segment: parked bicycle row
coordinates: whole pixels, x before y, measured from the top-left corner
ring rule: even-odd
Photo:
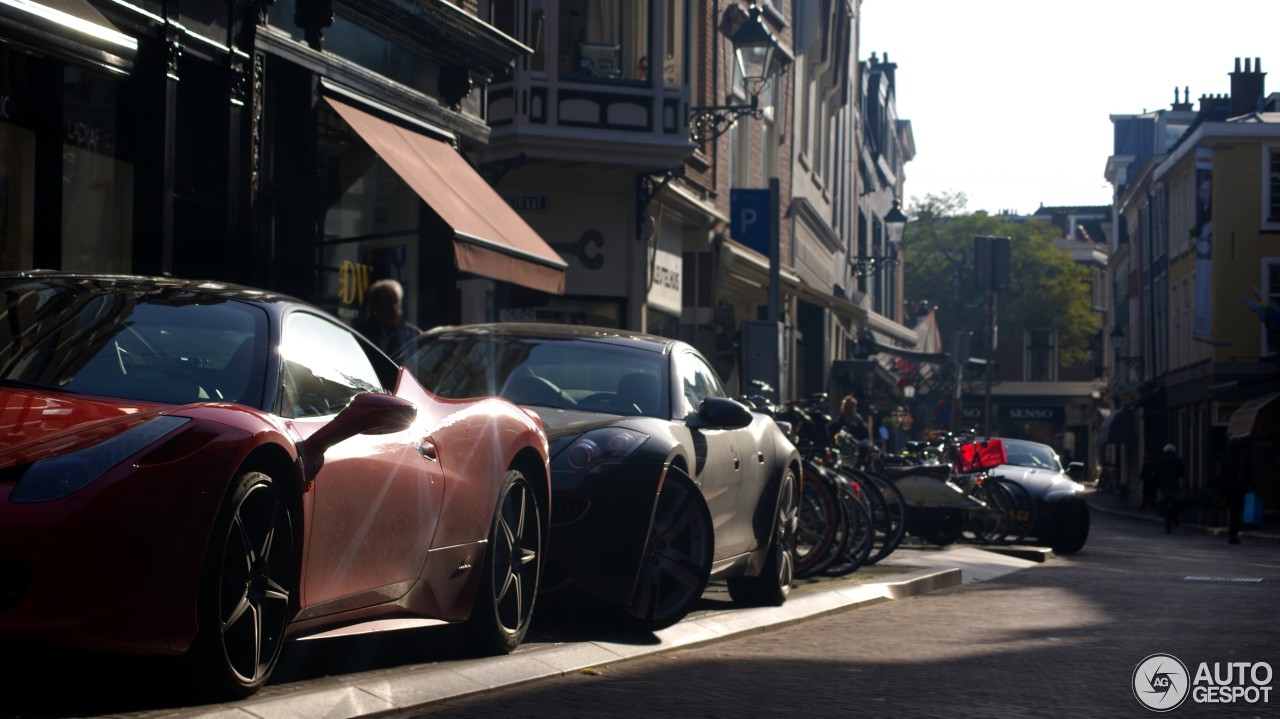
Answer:
[[[1088,539],[1089,516],[1080,485],[1071,475],[1081,476],[1082,464],[1063,469],[1055,452],[1048,445],[1017,439],[976,437],[972,432],[934,432],[931,440],[907,442],[903,451],[891,453],[857,433],[857,422],[848,425],[827,415],[828,396],[821,394],[775,407],[758,396],[747,398],[757,410],[773,415],[800,451],[805,466],[796,542],[796,577],[841,576],[885,559],[909,536],[932,545],[948,545],[960,541],[986,545],[1045,544],[1061,555],[1079,551]]]

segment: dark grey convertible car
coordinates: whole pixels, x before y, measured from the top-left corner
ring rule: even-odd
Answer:
[[[1068,554],[1080,551],[1086,543],[1090,527],[1089,509],[1084,499],[1084,487],[1070,475],[1083,467],[1074,463],[1072,467],[1064,469],[1056,452],[1048,445],[1026,440],[1004,438],[1003,443],[1007,462],[990,471],[993,476],[1012,481],[1023,487],[1034,501],[1034,519],[1029,536],[1050,547],[1059,554]]]
[[[703,356],[684,342],[611,329],[543,324],[493,324],[437,328],[400,352],[399,358],[429,389],[445,398],[464,398],[496,394],[535,411],[544,423],[550,442],[552,481],[552,521],[543,591],[572,588],[616,607],[645,629],[659,629],[681,620],[700,598],[710,577],[726,580],[733,600],[753,604],[782,604],[791,588],[800,468],[799,454],[773,421],[728,397],[717,375]]]

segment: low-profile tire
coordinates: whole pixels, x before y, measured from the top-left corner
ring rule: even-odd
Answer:
[[[730,596],[737,603],[756,606],[781,606],[791,591],[795,576],[795,548],[799,508],[799,493],[794,472],[789,467],[784,473],[779,489],[771,537],[766,551],[765,560],[758,576],[741,576],[728,579],[727,586]]]
[[[1055,554],[1072,554],[1080,551],[1086,544],[1090,528],[1090,515],[1087,503],[1079,498],[1065,501],[1059,511],[1054,513],[1060,521],[1051,547]]]
[[[472,613],[465,626],[476,652],[493,655],[510,653],[520,645],[529,629],[543,564],[542,540],[543,536],[542,515],[536,494],[527,478],[520,471],[513,469],[506,472],[493,516],[483,566],[483,573]]]
[[[674,625],[687,615],[703,595],[709,578],[714,549],[714,531],[709,512],[700,492],[687,477],[672,468],[656,501],[654,513],[631,600],[625,610],[631,625],[645,631],[655,631]]]
[[[225,499],[211,536],[197,602],[199,631],[189,659],[197,665],[192,674],[194,692],[211,698],[224,700],[248,697],[267,682],[279,659],[295,604],[293,597],[297,586],[297,555],[292,508],[269,475],[255,471],[242,473]]]

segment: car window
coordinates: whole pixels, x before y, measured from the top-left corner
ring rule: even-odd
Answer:
[[[12,340],[0,348],[0,375],[4,379],[55,389],[107,397],[178,404],[208,401],[236,402],[260,407],[263,395],[267,336],[267,314],[253,305],[182,291],[165,292],[105,291],[87,284],[83,286],[12,288],[5,292],[5,314],[9,315]]]
[[[295,312],[287,317],[283,330],[280,351],[283,363],[282,395],[280,413],[286,417],[310,417],[334,414],[344,408],[356,394],[368,391],[383,391],[378,375],[365,352],[350,330],[318,316],[303,312]]]
[[[677,416],[687,416],[698,411],[703,400],[709,397],[724,397],[725,393],[715,372],[702,357],[691,351],[686,350],[676,354],[676,369],[681,395],[681,409]]]
[[[427,389],[442,397],[461,398],[498,395],[518,404],[617,414],[670,418],[665,359],[660,353],[613,344],[579,340],[529,337],[463,335],[429,338],[402,356],[403,362]]]
[[[1051,447],[1044,445],[1019,441],[1005,440],[1006,464],[1023,467],[1061,471],[1061,466],[1057,456]]]

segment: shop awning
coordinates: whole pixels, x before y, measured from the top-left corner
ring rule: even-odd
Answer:
[[[130,73],[137,51],[137,40],[122,33],[85,0],[0,0],[0,37],[33,51],[40,53],[122,74]]]
[[[864,321],[868,314],[866,310],[850,301],[830,293],[826,293],[811,287],[802,281],[797,286],[795,291],[799,299],[814,305],[826,308],[837,315],[848,319],[855,323]]]
[[[1280,392],[1273,392],[1250,401],[1233,412],[1229,420],[1227,437],[1280,438]]]
[[[1134,410],[1124,409],[1117,409],[1106,416],[1102,421],[1099,432],[1101,444],[1119,444],[1133,442],[1137,440],[1136,423],[1136,416]]]
[[[550,247],[453,148],[443,142],[382,119],[327,96],[327,101],[352,128],[453,230],[456,263],[459,270],[555,294],[563,294],[566,263]]]

